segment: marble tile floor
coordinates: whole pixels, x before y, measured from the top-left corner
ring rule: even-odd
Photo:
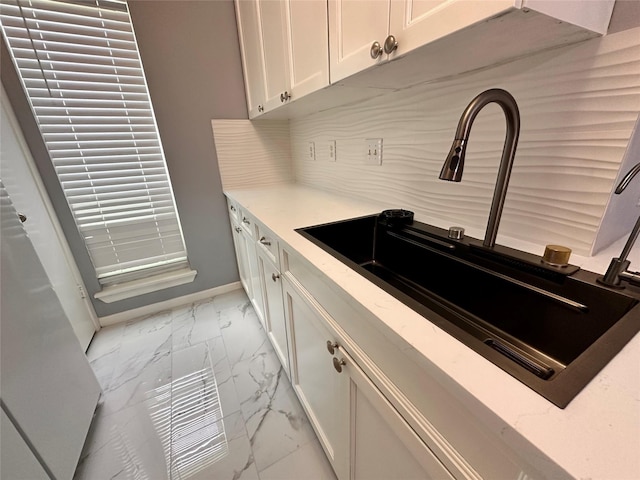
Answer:
[[[104,328],[96,334],[87,354],[103,390],[102,396],[74,478],[78,480],[125,479],[146,480],[226,479],[233,480],[336,479],[330,465],[245,293],[239,290],[227,294],[127,323]]]

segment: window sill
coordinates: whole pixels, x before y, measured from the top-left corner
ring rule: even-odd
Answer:
[[[161,274],[151,277],[105,287],[101,291],[94,294],[94,298],[98,299],[105,303],[110,303],[145,294],[172,287],[188,283],[193,282],[197,274],[197,270],[192,270],[188,267],[183,269],[171,272]]]

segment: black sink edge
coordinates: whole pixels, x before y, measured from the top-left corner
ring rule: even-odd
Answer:
[[[382,289],[473,350],[563,410],[580,392],[622,349],[640,330],[640,303],[636,305],[602,335],[573,361],[549,380],[541,378],[467,332],[463,329],[375,275],[308,233],[305,229],[319,227],[323,225],[315,225],[311,227],[296,229],[295,231]],[[367,215],[358,219],[367,219]]]

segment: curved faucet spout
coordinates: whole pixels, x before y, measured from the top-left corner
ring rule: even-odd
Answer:
[[[513,96],[503,89],[491,89],[483,92],[473,99],[465,109],[459,121],[453,144],[442,168],[439,179],[457,182],[461,181],[467,144],[472,125],[478,113],[489,103],[497,103],[503,110],[506,120],[506,135],[486,231],[483,245],[492,248],[495,244],[496,238],[516,149],[520,130],[520,118],[517,104]]]

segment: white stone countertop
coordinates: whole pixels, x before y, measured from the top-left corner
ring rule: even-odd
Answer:
[[[628,480],[640,479],[640,335],[636,335],[564,409],[560,409],[460,342],[425,320],[417,313],[294,231],[298,228],[376,213],[389,208],[402,208],[402,205],[377,205],[292,184],[270,187],[226,191],[227,195],[236,201],[298,253],[316,266],[326,276],[377,317],[414,349],[426,357],[438,368],[559,466],[575,478]],[[571,256],[571,263],[602,274],[612,257],[619,255],[626,239],[622,239],[595,257]],[[545,247],[499,236],[496,243],[538,254],[543,253]],[[629,258],[636,270],[640,268],[640,248],[637,244]],[[469,229],[464,234],[481,239],[484,231]],[[430,219],[416,216],[416,220],[434,224]]]

